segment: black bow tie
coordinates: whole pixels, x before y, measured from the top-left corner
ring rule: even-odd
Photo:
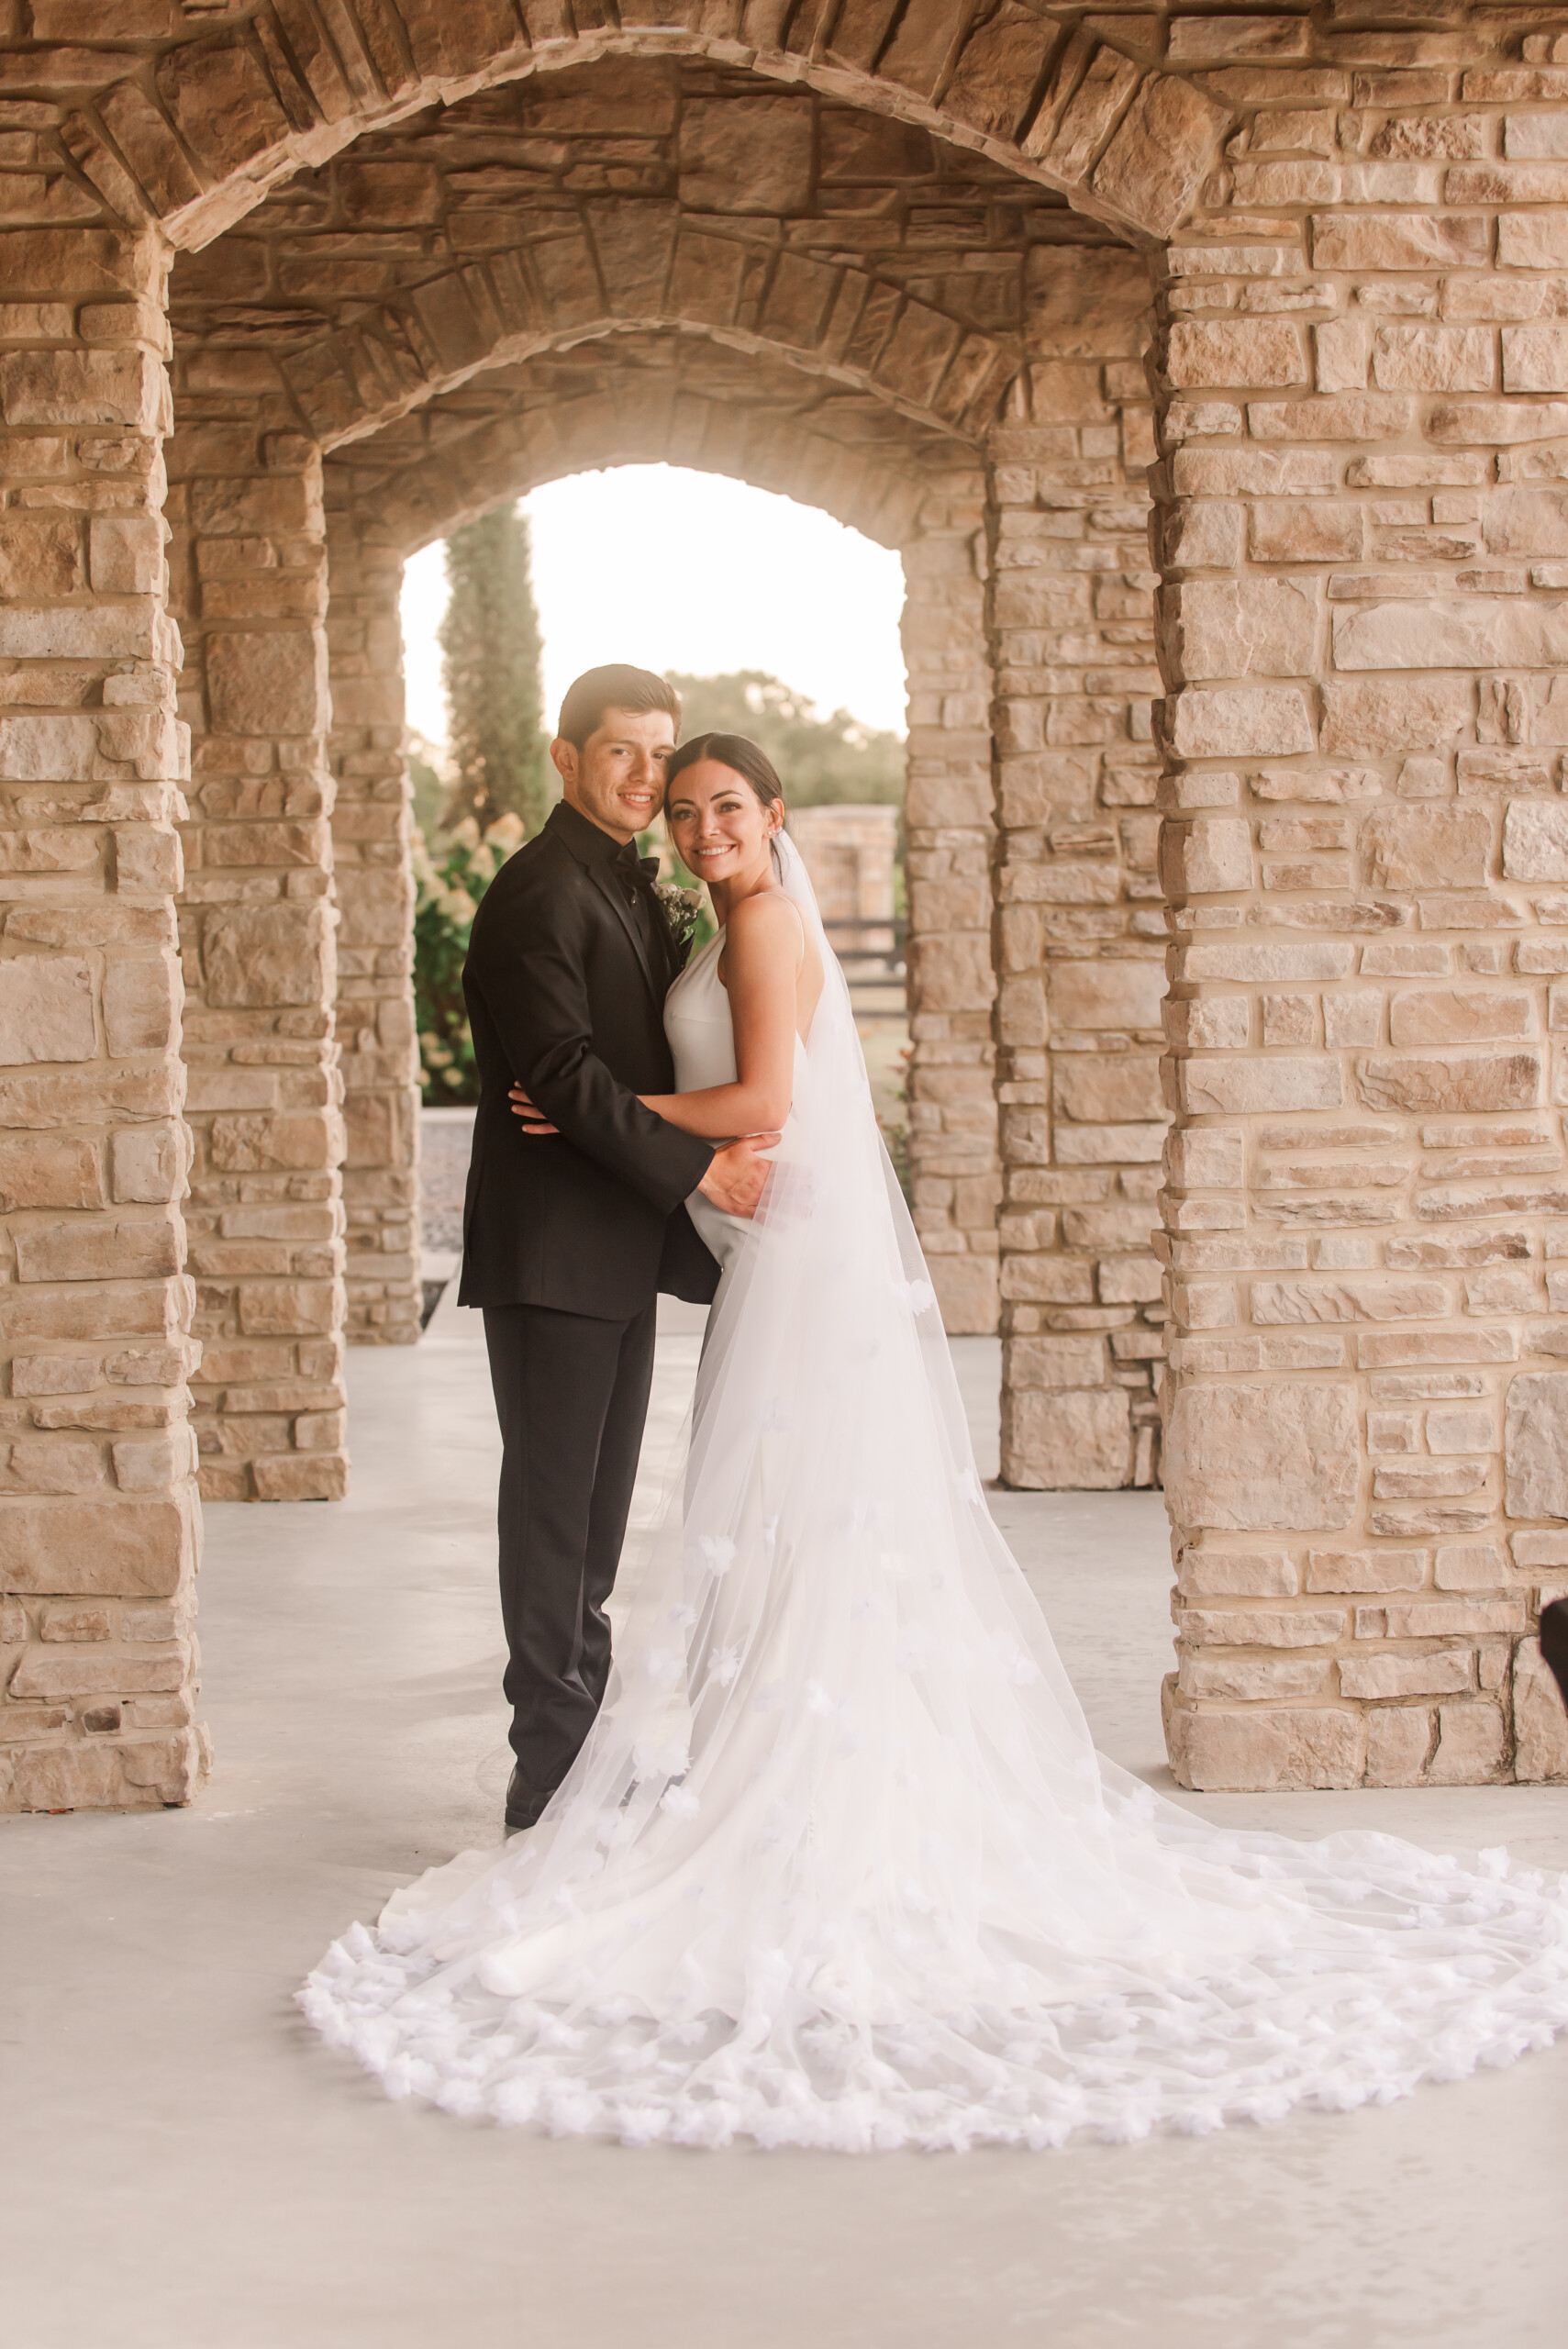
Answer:
[[[634,841],[624,843],[618,848],[613,860],[621,876],[635,886],[651,890],[656,883],[659,870],[659,858],[655,856],[639,856]]]

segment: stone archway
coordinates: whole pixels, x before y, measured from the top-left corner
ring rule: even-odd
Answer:
[[[915,129],[798,91],[765,101],[776,150],[766,178],[733,194],[715,167],[752,136],[751,85],[696,65],[617,61],[422,112],[273,195],[172,275],[177,426],[170,458],[190,516],[180,602],[198,773],[223,770],[191,841],[239,860],[260,845],[253,824],[231,832],[232,777],[262,746],[229,744],[205,667],[209,633],[222,654],[221,695],[242,662],[240,590],[213,593],[206,575],[264,542],[249,628],[259,707],[280,707],[280,662],[316,708],[324,597],[337,613],[338,1077],[346,1082],[349,1326],[359,1341],[414,1334],[417,1286],[410,1239],[412,1048],[405,973],[410,888],[398,863],[389,656],[395,637],[386,562],[515,487],[615,455],[686,457],[817,502],[903,551],[913,591],[906,640],[917,687],[912,755],[913,1165],[917,1215],[951,1328],[995,1330],[998,1313],[991,868],[995,852],[983,445],[1007,385],[1029,438],[1032,358],[1051,420],[1040,439],[1050,464],[1071,435],[1055,419],[1064,395],[1086,400],[1120,461],[1119,407],[1082,351],[1083,291],[1095,271],[1102,346],[1130,357],[1148,284],[1140,265],[1041,189],[1012,190],[993,168]],[[1129,1144],[1127,1130],[1095,1147],[1091,1170],[1064,1179],[1091,1208],[1057,1235],[1076,1268],[1017,1309],[1025,1332],[1083,1318],[1098,1283],[1115,1290],[1089,1333],[1012,1350],[1020,1392],[1070,1366],[1077,1399],[1022,1401],[1009,1419],[1009,1466],[1025,1481],[1118,1483],[1153,1475],[1156,1267],[1122,1263],[1149,1174],[1108,1172]],[[220,1372],[247,1371],[234,1403],[219,1376],[200,1389],[211,1492],[332,1490],[343,1468],[324,1441],[305,1463],[275,1456],[293,1366],[282,1325],[236,1350],[247,1300],[211,1286],[204,1321]],[[286,492],[278,471],[317,446],[326,451],[336,539],[254,534]],[[1105,1062],[1076,1065],[1067,1116],[1125,1129],[1132,1090]],[[1093,740],[1128,734],[1153,676],[1099,696]],[[1142,1062],[1156,1150],[1161,1122],[1148,1033],[1110,1040]],[[1118,867],[1132,820],[1077,829]],[[301,888],[299,835],[272,831],[287,891]],[[318,1380],[301,1375],[302,1421],[327,1435]],[[288,906],[249,924],[299,931],[310,915]],[[1087,807],[1097,798],[1097,753],[1077,762]],[[1062,468],[1063,507],[1085,502],[1072,461]],[[1098,902],[1121,897],[1116,870],[1094,873]],[[252,1397],[264,1355],[273,1364],[259,1420]],[[312,985],[304,939],[289,985]],[[1016,581],[997,599],[1004,618],[1023,606]],[[351,569],[355,616],[337,598]],[[1129,744],[1122,775],[1151,754]]]
[[[226,1168],[197,1275],[256,1321],[256,1379],[230,1366],[293,1479],[335,1460],[333,1322],[342,1259],[327,1001],[331,925],[320,444],[289,395],[262,429],[257,351],[214,345],[204,462],[163,496],[165,268],[287,195],[289,175],[510,83],[570,95],[570,73],[629,57],[732,76],[735,106],[833,105],[931,134],[1025,202],[1068,201],[1151,258],[1154,438],[1122,318],[1098,351],[1098,268],[1053,318],[1051,268],[984,455],[993,707],[972,717],[997,790],[992,978],[1002,1140],[1010,1474],[1040,1482],[1064,1439],[1114,1447],[1120,1380],[1143,1375],[1102,1277],[1158,1206],[1173,1344],[1165,1424],[1181,1636],[1169,1725],[1173,1767],[1192,1785],[1418,1783],[1568,1772],[1531,1635],[1536,1608],[1564,1562],[1561,1073],[1551,1066],[1567,847],[1560,820],[1563,399],[1556,39],[1464,5],[1438,30],[1186,8],[1091,30],[1024,1],[686,0],[659,25],[628,0],[587,31],[561,0],[250,0],[216,25],[71,52],[29,38],[10,60],[33,160],[15,167],[13,292],[1,366],[15,611],[0,740],[8,897],[0,968],[0,1165],[11,1275],[4,1796],[22,1807],[184,1799],[202,1767],[189,1691],[193,1503],[175,925],[181,759],[161,539],[202,506],[181,591],[198,579],[206,785],[230,794],[183,898],[193,988],[187,1062],[223,1069]],[[1165,1188],[1151,1201],[1144,1097],[1118,1117],[1116,1073],[1145,1051],[1149,751],[1170,930]],[[1140,744],[1151,575],[1163,693]],[[911,245],[890,317],[935,313]],[[1151,459],[1154,562],[1132,559],[1142,502],[1129,474]],[[1125,1136],[1115,1163],[1062,1141],[1082,1124]],[[418,357],[387,399],[445,397]],[[920,877],[958,903],[979,877],[940,866]],[[293,1349],[275,1381],[261,1340]]]
[[[809,428],[798,371],[693,338],[635,333],[580,347],[568,362],[502,366],[470,382],[460,430],[439,399],[417,413],[423,443],[410,451],[406,434],[377,436],[343,446],[324,468],[331,613],[336,881],[349,956],[338,1004],[340,1038],[361,1025],[354,1007],[376,991],[400,1001],[405,984],[373,980],[363,961],[389,957],[407,934],[409,899],[391,848],[402,843],[401,656],[396,604],[405,556],[473,515],[567,473],[620,463],[667,462],[726,473],[816,504],[901,552],[906,575],[905,634],[916,716],[907,808],[912,855],[969,864],[973,882],[966,906],[916,907],[912,993],[926,1034],[910,1075],[910,1097],[926,1128],[917,1147],[924,1224],[951,1327],[995,1329],[996,1170],[989,1060],[989,756],[973,719],[989,695],[981,558],[984,480],[971,448],[887,417],[883,448],[873,454],[862,429],[846,440]],[[373,1239],[382,1200],[398,1219],[411,1164],[412,1067],[388,1067],[379,1040],[362,1064],[347,1059],[350,1330],[362,1342],[385,1331],[384,1252]],[[408,1262],[401,1319],[387,1334],[412,1328],[417,1266]],[[973,1057],[954,1073],[955,1044]]]

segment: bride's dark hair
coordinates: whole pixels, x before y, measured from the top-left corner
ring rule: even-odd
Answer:
[[[784,794],[781,780],[766,753],[754,740],[738,734],[714,730],[695,737],[679,748],[666,767],[667,789],[684,769],[703,760],[712,760],[734,771],[746,781],[765,810],[778,806],[783,819]]]

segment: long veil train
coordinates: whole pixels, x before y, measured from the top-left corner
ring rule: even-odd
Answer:
[[[357,1924],[329,1950],[299,1995],[310,2021],[400,2095],[559,2132],[717,2146],[734,2138],[841,2149],[1062,2143],[1077,2132],[1110,2140],[1279,2117],[1298,2102],[1341,2109],[1515,2058],[1568,2023],[1568,1889],[1484,1857],[1479,1875],[1380,1833],[1347,1832],[1316,1842],[1218,1831],[1098,1757],[1039,1609],[987,1510],[927,1271],[879,1136],[847,994],[797,853],[783,842],[781,874],[819,946],[826,976],[766,1208],[728,1273],[709,1319],[681,1488],[662,1528],[622,1570],[623,1622],[606,1704],[541,1824],[501,1851],[465,1854],[393,1897],[373,1931]]]

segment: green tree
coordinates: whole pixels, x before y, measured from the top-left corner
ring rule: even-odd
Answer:
[[[541,725],[540,632],[530,577],[530,541],[528,522],[513,505],[455,530],[446,541],[444,560],[450,597],[439,631],[450,718],[450,751],[456,778],[444,813],[444,829],[452,830],[463,818],[473,818],[482,832],[503,815],[515,814],[530,835],[541,826],[551,800],[546,742]]]
[[[898,733],[869,728],[840,708],[824,719],[811,701],[766,672],[749,670],[706,677],[665,673],[683,698],[683,740],[711,730],[737,731],[760,743],[778,769],[789,801],[795,805],[902,803],[905,792],[906,743]]]

